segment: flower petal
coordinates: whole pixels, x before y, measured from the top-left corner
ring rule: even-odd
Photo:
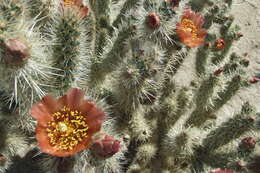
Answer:
[[[197,34],[198,34],[198,37],[201,38],[205,39],[205,38],[207,34],[207,30],[203,29],[202,29],[200,30],[199,30]]]
[[[49,142],[48,135],[46,131],[45,127],[44,127],[39,124],[37,124],[36,131],[36,138],[38,142],[40,148],[42,152],[51,154],[55,152],[55,151],[54,147],[51,146]]]
[[[43,97],[41,101],[45,106],[49,112],[51,114],[52,114],[58,111],[59,109],[58,103],[57,99],[56,99],[52,96],[50,95],[46,95],[48,96]]]
[[[193,12],[190,8],[186,8],[184,11],[184,13],[182,17],[183,20],[184,18],[192,20],[197,28],[201,28],[203,26],[204,22],[204,17],[198,13]]]
[[[31,114],[33,118],[37,119],[39,124],[42,126],[46,126],[47,122],[51,120],[51,115],[45,105],[41,103],[37,103],[39,104],[34,104],[31,109]]]
[[[94,109],[94,103],[90,102],[92,101],[86,100],[82,100],[82,101],[79,107],[79,111],[84,115],[85,115],[89,114],[87,113],[90,112],[93,107]]]
[[[87,122],[95,121],[97,120],[101,121],[101,124],[105,119],[105,113],[102,111],[96,108],[93,108],[88,112],[87,117]]]
[[[89,8],[85,6],[81,6],[80,9],[81,12],[80,15],[81,18],[85,18],[88,14],[89,10]]]
[[[203,24],[204,24],[204,20],[203,16],[202,16],[198,14],[194,14],[193,18],[192,16],[192,20],[194,23],[196,27],[197,25],[197,28],[202,28]]]
[[[74,152],[78,152],[83,150],[89,148],[91,144],[91,136],[89,135],[83,139],[83,141],[76,146],[75,147],[73,150]]]
[[[185,8],[183,14],[182,18],[187,18],[191,19],[193,15],[193,13],[190,8]]]
[[[58,105],[60,106],[59,109],[63,107],[63,106],[67,106],[68,105],[67,100],[67,95],[63,95],[63,96],[58,98]]]
[[[100,120],[93,120],[95,121],[88,122],[88,126],[89,128],[87,132],[89,136],[91,136],[97,132],[100,131],[102,123],[102,121]]]
[[[68,90],[67,97],[67,103],[69,107],[73,110],[78,109],[79,106],[81,101],[82,101],[84,94],[85,93],[81,90],[76,88],[71,88]]]

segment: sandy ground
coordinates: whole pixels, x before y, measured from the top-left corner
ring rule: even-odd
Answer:
[[[238,52],[239,53],[243,53],[247,52],[249,55],[250,60],[250,64],[249,73],[252,75],[256,74],[260,74],[260,1],[258,0],[239,0],[233,5],[232,12],[232,13],[235,17],[235,23],[239,24],[241,26],[242,32],[245,36],[235,45],[234,46],[234,50]],[[247,91],[242,91],[239,95],[239,99],[244,100],[248,100],[257,107],[257,110],[260,111],[260,82],[252,87]]]

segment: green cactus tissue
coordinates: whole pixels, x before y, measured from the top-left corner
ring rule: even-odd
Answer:
[[[252,91],[259,91],[260,76],[253,69],[248,53],[242,53],[235,48],[245,36],[243,27],[235,22],[237,16],[230,13],[239,3],[231,0],[2,0],[0,4],[0,173],[241,173],[260,173],[260,132],[260,104],[251,103],[258,95]],[[247,97],[240,97],[242,91],[249,91]],[[258,9],[260,6],[247,2]]]

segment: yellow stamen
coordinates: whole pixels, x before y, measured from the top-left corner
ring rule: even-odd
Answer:
[[[181,24],[181,27],[182,25],[184,31],[187,32],[191,33],[192,35],[192,39],[197,39],[198,37],[197,33],[198,31],[198,30],[193,21],[189,19],[186,18],[182,19]]]
[[[75,0],[63,0],[64,5],[66,6],[70,6],[75,4]]]
[[[49,126],[46,129],[49,139],[50,144],[56,148],[58,150],[72,150],[79,142],[83,140],[83,138],[87,137],[88,126],[86,122],[86,117],[81,114],[81,112],[77,111],[73,111],[68,107],[64,106],[60,111],[53,114],[52,117],[52,121],[49,121],[47,125]]]

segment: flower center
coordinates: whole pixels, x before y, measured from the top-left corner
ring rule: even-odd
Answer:
[[[64,5],[66,6],[70,6],[75,4],[75,0],[63,0]]]
[[[189,19],[185,18],[183,20],[182,18],[181,24],[183,28],[184,31],[187,32],[191,33],[192,35],[192,39],[194,39],[198,38],[197,34],[198,30],[193,21]]]
[[[58,126],[59,131],[64,132],[68,131],[68,127],[64,122],[60,122],[59,121]]]
[[[88,127],[85,116],[82,115],[81,112],[77,111],[78,110],[73,111],[68,107],[64,106],[61,110],[53,114],[52,117],[53,119],[47,123],[47,128],[46,128],[48,135],[50,144],[56,148],[58,150],[72,150],[78,143],[82,141],[84,137],[87,137],[87,133]]]

